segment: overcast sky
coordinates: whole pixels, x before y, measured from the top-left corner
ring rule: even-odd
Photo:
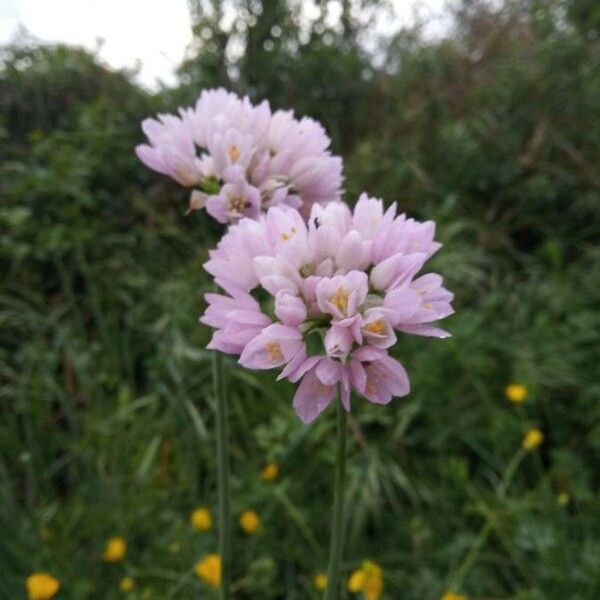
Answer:
[[[157,78],[169,84],[174,81],[173,69],[183,60],[186,47],[191,40],[190,19],[186,0],[0,0],[0,44],[11,41],[21,26],[26,28],[31,35],[44,41],[59,41],[94,49],[99,39],[104,40],[100,52],[101,58],[114,67],[132,67],[140,65],[138,80],[150,87],[155,87]],[[410,0],[395,0],[400,22],[408,24],[411,20],[412,9]],[[425,11],[440,15],[444,0],[419,0]]]

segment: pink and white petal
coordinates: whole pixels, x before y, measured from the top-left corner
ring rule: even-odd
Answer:
[[[363,365],[360,361],[355,359],[351,359],[349,363],[349,377],[351,385],[360,393],[364,393],[365,385],[366,387],[367,375],[365,369]]]
[[[423,265],[427,257],[425,253],[415,253],[406,255],[398,253],[386,259],[373,268],[370,278],[371,283],[375,289],[382,290],[399,286],[404,282],[409,281],[420,269]]]
[[[410,384],[408,376],[402,364],[398,361],[389,356],[385,356],[379,361],[386,373],[386,380],[394,396],[403,396],[410,393]]]
[[[256,277],[259,282],[262,277],[274,274],[275,272],[274,266],[275,260],[275,256],[261,255],[253,258],[253,266]]]
[[[410,389],[410,384],[404,367],[398,362],[386,354],[379,359],[365,365],[365,369],[367,374],[367,380],[363,394],[369,401],[379,404],[386,404],[390,402],[393,396],[403,396],[409,393]]]
[[[280,290],[275,297],[275,306],[274,310],[277,317],[285,324],[298,326],[307,318],[307,309],[305,304],[299,296],[292,294],[287,290]]]
[[[362,271],[353,270],[346,274],[346,278],[352,290],[356,291],[356,296],[357,306],[362,305],[368,293],[369,285],[368,275]]]
[[[387,351],[369,346],[363,346],[355,350],[352,354],[352,358],[361,362],[372,362],[378,360],[382,357],[387,355]]]
[[[391,321],[394,326],[405,321],[413,316],[420,308],[422,301],[420,294],[415,290],[408,288],[396,288],[387,293],[383,301],[383,306],[391,310],[393,316]]]
[[[293,407],[300,419],[306,424],[315,420],[329,405],[335,396],[336,385],[326,386],[316,377],[314,369],[305,374],[297,390],[293,400]]]
[[[381,200],[373,198],[369,198],[365,192],[360,197],[354,208],[352,222],[353,227],[360,235],[364,240],[371,240],[375,236],[379,229],[383,218],[383,204]]]
[[[305,347],[300,334],[295,328],[283,326],[279,324],[273,324],[265,329],[246,345],[240,357],[239,362],[242,366],[252,369],[268,369],[280,366],[288,362],[300,351]]]
[[[364,336],[369,344],[376,347],[384,349],[394,345],[396,341],[396,335],[392,327],[387,318],[387,314],[379,308],[374,308],[366,311],[363,318],[362,331]]]
[[[283,370],[279,377],[277,378],[278,380],[286,378],[294,384],[319,362],[324,357],[320,356],[313,356],[307,357],[305,349],[304,347],[297,356],[293,358]]]
[[[333,323],[325,335],[324,344],[327,355],[333,357],[341,357],[345,355],[350,351],[353,341],[352,331],[347,327],[342,326],[337,323]]]
[[[416,324],[414,325],[404,325],[398,328],[398,330],[408,334],[417,335],[428,337],[435,337],[441,339],[449,338],[453,335],[440,328],[422,324]]]
[[[340,380],[342,367],[340,363],[327,359],[323,359],[316,365],[315,372],[316,376],[322,384],[330,386],[335,385]]]
[[[364,251],[362,238],[358,231],[353,230],[346,234],[342,241],[336,256],[336,264],[338,268],[347,271],[354,269],[360,269],[363,265]]]
[[[292,293],[298,293],[298,287],[294,281],[282,275],[272,274],[261,278],[260,281],[261,285],[269,292],[273,295],[275,295],[282,290],[286,290]]]

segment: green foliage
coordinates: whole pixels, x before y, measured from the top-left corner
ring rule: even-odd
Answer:
[[[600,151],[597,11],[594,2],[508,2],[495,9],[476,1],[457,6],[454,27],[443,39],[428,41],[415,28],[382,41],[374,58],[361,42],[368,27],[345,2],[338,26],[326,20],[327,2],[309,26],[298,20],[298,2],[237,2],[235,25],[224,30],[217,2],[195,3],[196,54],[180,67],[181,86],[152,96],[136,87],[126,74],[108,71],[85,51],[59,46],[3,49],[0,76],[0,381],[0,600],[25,598],[23,581],[31,571],[48,570],[61,581],[60,599],[122,598],[118,581],[127,574],[137,581],[130,599],[212,597],[193,572],[194,562],[216,548],[216,531],[199,533],[189,526],[189,514],[198,504],[216,508],[214,418],[207,329],[196,325],[210,281],[201,266],[221,231],[199,212],[185,218],[186,192],[140,165],[133,152],[143,117],[194,99],[201,86],[223,84],[324,120],[346,162],[347,198],[351,203],[364,188],[417,217],[436,220],[443,247],[432,266],[456,293],[456,314],[448,320],[450,341],[403,338],[397,351],[411,377],[412,394],[383,408],[353,398],[349,457],[346,573],[370,557],[384,568],[384,598],[437,599],[450,587],[473,598],[599,598],[600,507],[598,499],[600,452],[600,253],[597,249]],[[228,360],[234,517],[249,508],[258,511],[262,525],[255,536],[245,536],[234,523],[236,598],[318,598],[312,577],[326,565],[335,427],[332,410],[308,428],[291,411],[292,386],[266,373],[248,372]],[[113,535],[124,535],[130,548],[123,563],[102,563],[103,545]],[[541,427],[546,438],[539,450],[526,454],[519,446],[529,426]],[[502,395],[509,381],[526,384],[530,392],[523,405],[513,406]],[[275,482],[260,481],[259,472],[266,461],[277,461],[282,472]],[[233,57],[225,50],[233,38],[247,50]],[[361,2],[364,15],[373,14],[374,2]]]

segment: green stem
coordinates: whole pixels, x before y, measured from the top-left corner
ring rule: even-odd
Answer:
[[[470,571],[482,548],[495,526],[495,514],[491,511],[487,514],[483,525],[474,543],[464,559],[452,581],[452,590],[459,590],[466,576]],[[503,500],[506,494],[518,467],[525,455],[523,449],[519,448],[508,464],[505,470],[500,484],[497,491],[497,496],[499,500]]]
[[[324,600],[336,600],[338,596],[341,560],[343,551],[344,525],[344,499],[347,425],[347,415],[338,397],[337,408],[337,438],[338,444],[334,486],[333,519],[327,583]]]
[[[219,540],[218,547],[221,560],[221,577],[220,600],[229,600],[230,596],[231,568],[229,486],[228,488],[229,474],[227,408],[223,362],[223,355],[218,351],[214,351],[213,366],[214,390],[216,403],[217,439],[217,460],[218,470],[217,474],[218,484],[218,514]]]

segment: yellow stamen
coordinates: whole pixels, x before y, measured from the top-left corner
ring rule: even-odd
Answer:
[[[240,157],[240,151],[236,144],[232,144],[229,149],[228,153],[231,161],[233,163],[237,162]]]
[[[335,306],[340,312],[345,313],[348,307],[348,301],[350,293],[346,288],[340,287],[330,299],[331,304]]]
[[[282,233],[281,236],[282,240],[286,241],[292,238],[296,233],[296,228],[294,227],[292,227],[289,233]]]
[[[383,335],[385,332],[385,323],[383,319],[376,319],[378,320],[368,323],[364,328],[365,330],[371,333],[379,335]]]
[[[265,350],[270,361],[275,363],[283,359],[283,356],[279,342],[275,341],[276,342],[269,342],[266,346]]]

